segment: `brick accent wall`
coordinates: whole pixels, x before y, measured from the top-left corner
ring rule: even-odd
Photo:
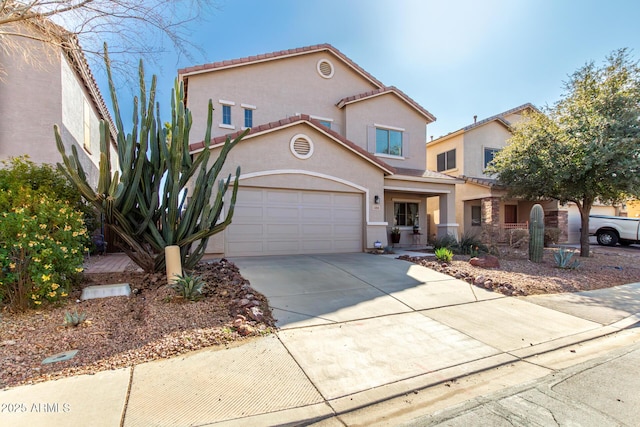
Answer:
[[[559,242],[566,242],[568,239],[568,211],[551,211],[545,212],[545,226],[559,228],[561,232],[559,238]]]
[[[482,204],[482,224],[500,225],[500,199],[497,197],[491,197],[489,198],[483,198],[481,202]]]

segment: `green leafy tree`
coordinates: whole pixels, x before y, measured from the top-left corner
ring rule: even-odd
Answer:
[[[631,59],[626,49],[621,49],[609,55],[605,63],[600,67],[591,62],[579,69],[564,83],[565,91],[561,100],[543,112],[532,112],[516,126],[509,145],[496,156],[490,172],[497,174],[498,180],[509,187],[511,196],[519,196],[535,199],[556,199],[561,203],[572,202],[577,205],[581,218],[581,257],[589,256],[589,214],[596,199],[604,203],[618,203],[632,196],[640,196],[640,69],[637,62]]]
[[[155,105],[156,76],[153,76],[150,89],[147,94],[142,60],[139,67],[140,87],[140,98],[134,97],[133,127],[130,133],[124,130],[111,73],[111,69],[105,45],[105,59],[117,131],[119,171],[112,172],[109,144],[109,127],[102,121],[100,125],[100,171],[97,191],[89,186],[74,145],[70,156],[66,155],[58,127],[55,127],[56,142],[65,163],[57,166],[78,189],[86,200],[104,214],[106,226],[121,239],[120,247],[134,262],[147,272],[158,272],[165,268],[165,246],[179,245],[183,268],[192,269],[202,257],[209,237],[224,230],[232,222],[240,168],[236,169],[236,179],[231,184],[231,174],[224,180],[217,180],[229,152],[249,130],[234,139],[227,138],[218,158],[210,163],[210,144],[213,106],[209,100],[207,129],[204,138],[205,150],[193,159],[189,152],[189,134],[192,122],[191,112],[184,106],[184,92],[182,84],[176,83],[171,96],[171,122],[163,126],[160,116],[160,107]],[[193,182],[193,194],[188,194],[189,182]],[[224,197],[231,186],[231,194],[227,202]],[[224,217],[223,204],[228,203]],[[187,205],[188,196],[191,200]]]

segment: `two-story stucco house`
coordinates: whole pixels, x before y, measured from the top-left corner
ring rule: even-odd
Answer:
[[[14,37],[22,47],[22,51],[0,49],[0,62],[4,72],[0,79],[0,159],[28,155],[33,162],[40,164],[46,163],[55,164],[62,161],[55,142],[53,124],[59,124],[67,153],[71,153],[71,146],[75,144],[82,165],[86,172],[90,184],[97,185],[100,153],[99,121],[104,119],[111,127],[113,136],[115,131],[107,108],[86,60],[74,36],[68,34],[63,29],[45,21],[41,25],[48,25],[58,29],[68,48],[55,47],[28,37]],[[117,162],[115,142],[112,138],[112,162]],[[33,27],[29,29],[16,25],[16,30],[26,32],[38,30]],[[35,57],[34,61],[26,61],[24,55]]]
[[[528,103],[473,123],[463,128],[427,143],[427,168],[465,180],[463,184],[458,184],[456,191],[456,220],[460,225],[460,232],[479,232],[482,224],[492,224],[504,229],[525,227],[529,218],[530,209],[535,202],[519,199],[506,198],[507,189],[497,183],[493,177],[485,173],[485,169],[496,153],[507,145],[512,135],[512,126],[521,120],[525,111],[536,108]],[[578,208],[573,202],[561,207],[554,199],[542,203],[545,213],[545,224],[550,227],[558,227],[561,231],[560,241],[579,242],[581,222]],[[620,207],[609,206],[596,203],[592,209],[592,213],[611,215],[623,214]],[[429,204],[428,212],[437,219],[438,205]]]
[[[402,230],[400,245],[426,244],[428,233],[440,234],[457,233],[455,218],[455,184],[460,180],[425,169],[426,147],[426,125],[436,120],[432,114],[396,87],[386,86],[331,45],[324,44],[180,69],[179,78],[184,84],[188,106],[193,114],[192,141],[204,137],[208,99],[214,102],[213,137],[210,148],[215,160],[226,135],[238,133],[247,128],[251,131],[229,154],[223,174],[232,173],[239,164],[242,169],[233,222],[225,231],[211,238],[207,252],[229,256],[345,252],[356,252],[374,247],[375,241],[388,245],[391,228],[397,226]],[[427,199],[433,199],[441,213],[439,223],[427,230]],[[192,154],[197,156],[205,147],[201,141],[190,146]]]
[[[505,229],[526,227],[531,207],[535,202],[526,200],[506,198],[506,188],[497,183],[495,178],[485,173],[488,164],[492,161],[495,154],[506,146],[512,135],[512,126],[521,120],[525,111],[536,108],[528,103],[479,121],[474,119],[474,123],[427,143],[427,168],[463,179],[464,183],[456,185],[456,220],[460,225],[460,231],[468,233],[480,232],[482,225],[489,224]],[[566,240],[567,226],[567,208],[559,207],[556,201],[542,202],[545,213],[545,223],[549,226],[561,228]],[[438,218],[438,206],[430,204],[428,211],[434,218]]]

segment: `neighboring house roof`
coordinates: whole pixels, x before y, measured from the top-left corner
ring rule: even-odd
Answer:
[[[511,124],[505,117],[512,114],[529,109],[540,111],[530,103],[526,103],[519,106],[495,115],[489,117],[466,126],[453,132],[447,134],[431,141],[427,142],[428,145],[434,145],[438,143],[471,130],[487,124],[494,121],[501,124],[510,130]]]
[[[385,87],[382,83],[354,62],[333,46],[327,43],[298,48],[285,50],[230,60],[221,61],[179,69],[178,74],[182,76],[186,76],[208,72],[264,62],[290,57],[325,51],[329,52],[339,58],[348,66],[376,86],[380,88]]]
[[[346,105],[353,103],[370,99],[381,95],[390,94],[388,93],[394,94],[404,101],[426,118],[427,118],[428,122],[433,122],[437,119],[432,114],[403,92],[394,86],[389,86],[344,98],[335,105],[339,108],[342,108]]]
[[[491,188],[500,189],[507,189],[504,185],[499,183],[496,179],[486,178],[472,177],[468,177],[463,175],[459,177],[467,182]]]
[[[373,164],[381,169],[387,174],[394,174],[396,169],[334,131],[321,124],[318,120],[313,119],[308,115],[302,114],[298,116],[295,116],[261,125],[251,128],[243,140],[247,140],[258,136],[298,124],[305,123],[312,126],[318,131],[326,135],[365,160]],[[189,149],[191,153],[196,153],[202,151],[205,147],[204,141],[190,144]],[[220,146],[225,143],[227,136],[222,136],[211,139],[210,148]],[[228,136],[232,139],[240,135],[244,131],[238,131]]]
[[[429,178],[442,179],[454,181],[459,180],[456,178],[442,173],[429,170],[417,169],[399,168],[395,168],[397,176],[398,175],[415,177],[424,178]]]

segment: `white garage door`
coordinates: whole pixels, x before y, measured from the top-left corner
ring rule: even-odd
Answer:
[[[252,188],[240,187],[238,195],[232,223],[226,230],[226,256],[237,256],[358,252],[362,251],[363,216],[362,194]]]

